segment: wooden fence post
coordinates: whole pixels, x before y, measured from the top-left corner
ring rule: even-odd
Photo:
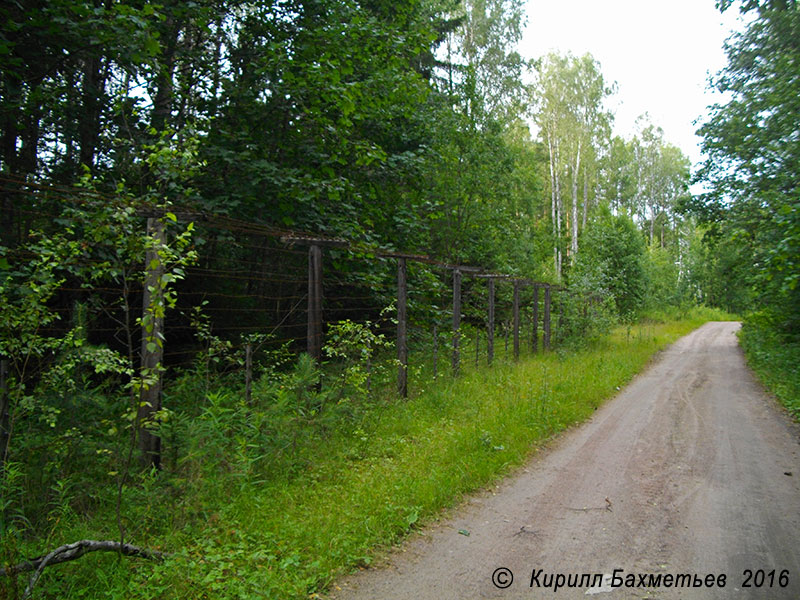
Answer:
[[[461,305],[461,271],[458,269],[454,269],[453,274],[453,316],[452,366],[453,376],[457,377],[459,373],[460,359],[460,353],[459,349],[460,337]]]
[[[477,369],[479,362],[479,346],[480,332],[480,328],[476,326],[475,351],[475,366]]]
[[[307,332],[307,352],[318,364],[321,359],[322,340],[322,255],[320,246],[316,245],[309,246],[308,297]]]
[[[439,344],[438,331],[438,324],[434,321],[433,334],[433,344],[434,342],[433,351],[433,380],[437,379],[438,375],[438,348]]]
[[[407,264],[405,258],[399,258],[397,263],[398,269],[398,273],[397,277],[398,283],[397,326],[397,353],[399,366],[398,369],[397,386],[398,394],[402,397],[407,397],[407,379],[408,357],[407,334]]]
[[[9,401],[7,380],[8,374],[8,361],[3,358],[0,362],[0,474],[4,467],[8,448],[10,429]]]
[[[516,361],[519,357],[519,353],[520,349],[519,342],[520,314],[520,282],[515,279],[513,290],[513,344],[514,358]]]
[[[246,402],[249,406],[251,404],[252,390],[252,343],[248,342],[245,346],[245,392]]]
[[[548,283],[545,287],[544,309],[543,330],[543,346],[545,350],[550,350],[551,336],[551,287]]]
[[[148,384],[142,383],[138,413],[139,433],[142,466],[160,468],[161,456],[161,439],[147,428],[152,415],[161,409],[161,365],[163,357],[164,299],[162,279],[164,268],[159,251],[165,243],[164,223],[159,219],[151,217],[147,219],[147,236],[151,241],[151,246],[146,250],[145,263],[146,271],[143,296],[141,363],[141,374],[144,379],[150,379]]]
[[[372,360],[371,343],[369,339],[366,339],[366,346],[367,354],[366,367],[367,377],[366,384],[367,396],[371,395],[372,389]]]
[[[538,351],[538,331],[539,309],[539,284],[534,284],[533,294],[532,337],[532,352],[535,353]]]
[[[488,278],[488,310],[487,333],[487,364],[491,365],[493,360],[494,352],[495,311],[495,282],[493,278]]]

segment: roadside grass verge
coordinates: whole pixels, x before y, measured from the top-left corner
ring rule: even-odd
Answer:
[[[37,594],[46,598],[193,598],[197,599],[260,598],[314,598],[326,592],[334,579],[371,562],[387,548],[462,500],[464,496],[496,481],[524,463],[549,437],[585,419],[644,367],[657,351],[709,320],[726,320],[726,314],[697,308],[679,322],[652,318],[642,325],[622,326],[600,341],[584,349],[531,355],[466,372],[461,378],[442,377],[406,401],[384,401],[318,441],[313,457],[300,472],[264,475],[246,467],[194,476],[186,469],[182,480],[145,476],[132,491],[130,507],[143,506],[125,513],[127,530],[135,532],[137,544],[174,552],[163,564],[94,555],[46,571]],[[59,529],[58,539],[115,538],[116,522],[109,504],[88,519],[66,515]]]
[[[788,339],[757,314],[746,319],[740,332],[740,341],[748,363],[764,386],[773,393],[788,410],[796,420],[800,420],[800,341]]]

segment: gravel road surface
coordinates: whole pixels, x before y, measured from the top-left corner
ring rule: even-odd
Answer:
[[[473,598],[509,599],[728,598],[800,599],[800,430],[754,380],[737,343],[738,322],[710,322],[663,351],[651,366],[581,426],[562,435],[520,471],[495,488],[474,497],[444,521],[415,536],[388,557],[385,565],[356,574],[335,584],[331,597],[340,600],[465,600]],[[703,581],[703,587],[676,587],[671,577],[689,575]],[[719,575],[725,575],[725,588],[717,586]],[[622,581],[636,584],[632,587],[610,585]],[[706,575],[712,575],[713,585],[706,588]],[[616,569],[622,579],[612,581]]]

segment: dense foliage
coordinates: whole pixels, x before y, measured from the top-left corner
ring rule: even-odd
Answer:
[[[509,152],[498,120],[512,114],[522,61],[510,48],[519,37],[521,15],[500,2],[484,15],[484,3],[464,8],[410,0],[406,2],[293,1],[257,4],[234,2],[95,3],[91,2],[15,3],[1,9],[4,24],[2,116],[2,169],[5,173],[72,184],[89,172],[103,191],[127,190],[217,214],[228,214],[262,223],[426,250],[462,260],[489,259],[494,238],[511,212],[526,208],[512,174],[515,163],[529,158]],[[6,246],[23,240],[28,224],[18,199],[7,193],[2,200]],[[445,63],[439,59],[442,43],[464,39],[464,52]],[[190,158],[199,169],[176,168],[180,156]],[[503,24],[484,22],[502,16]],[[171,158],[170,166],[153,157]]]
[[[297,577],[284,587],[304,596],[325,586],[326,565],[293,570],[307,548],[286,547],[263,528],[255,539],[226,527],[223,498],[266,489],[275,495],[331,475],[313,470],[322,444],[341,444],[336,464],[363,459],[373,421],[394,407],[396,266],[391,250],[435,257],[435,261],[409,262],[409,307],[414,395],[435,384],[449,362],[440,339],[451,322],[451,265],[475,265],[487,272],[553,284],[554,344],[580,349],[596,341],[621,319],[630,323],[643,311],[734,298],[719,276],[727,267],[738,276],[747,260],[762,261],[767,288],[792,303],[795,239],[780,236],[794,222],[774,189],[740,206],[776,227],[760,227],[751,240],[722,253],[702,241],[704,230],[730,240],[747,222],[713,218],[699,230],[694,219],[719,214],[729,187],[720,187],[692,217],[677,210],[688,205],[688,160],[645,115],[631,140],[614,136],[607,100],[614,91],[591,56],[556,55],[528,62],[515,50],[525,24],[520,0],[336,0],[105,2],[24,0],[0,6],[0,192],[0,357],[3,367],[0,415],[0,563],[7,565],[80,535],[171,546],[189,566],[182,583],[204,581],[201,597],[214,597],[227,582],[230,597],[257,593],[230,583],[233,562],[266,564],[262,582]],[[309,256],[285,240],[325,237],[325,339],[319,364],[303,353]],[[461,337],[463,354],[486,360],[486,280],[464,278]],[[497,355],[510,356],[512,285],[497,285]],[[151,567],[161,590],[146,587],[150,566],[114,587],[148,597],[171,597],[164,565]],[[374,511],[390,514],[389,539],[414,525],[418,510],[384,505]],[[344,539],[329,569],[356,564],[370,539],[350,552]],[[137,435],[159,439],[159,461],[138,460]],[[67,575],[47,589],[88,593]],[[524,288],[522,325],[529,328],[533,289]],[[22,596],[21,578],[9,578],[8,597]],[[486,432],[479,446],[494,453],[500,445]],[[159,348],[168,351],[156,365],[141,359]],[[749,190],[791,185],[766,178]],[[742,285],[734,296],[745,303],[753,288]],[[526,70],[535,83],[522,85]]]
[[[730,308],[737,310],[765,307],[784,332],[797,336],[800,332],[800,195],[800,146],[798,142],[798,116],[800,112],[800,81],[798,77],[800,12],[795,2],[745,2],[740,10],[755,13],[746,31],[732,37],[727,46],[729,64],[715,79],[716,88],[730,96],[729,102],[714,107],[709,118],[700,128],[708,158],[697,177],[708,184],[708,190],[692,207],[711,226],[710,237],[717,256],[713,262],[721,279],[738,292],[730,301]]]
[[[727,102],[714,106],[698,132],[704,137],[704,148],[708,158],[696,177],[705,183],[708,192],[688,202],[687,206],[704,224],[706,247],[703,256],[695,256],[702,287],[710,301],[747,315],[742,332],[742,343],[752,367],[790,410],[797,414],[797,391],[800,381],[797,360],[800,353],[800,121],[800,9],[794,0],[746,1],[738,3],[727,0],[717,3],[722,11],[735,5],[748,17],[746,30],[731,37],[726,46],[728,65],[713,81],[718,90],[727,94]]]

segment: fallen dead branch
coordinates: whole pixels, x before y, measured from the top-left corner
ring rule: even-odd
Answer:
[[[58,547],[47,554],[9,567],[0,568],[0,576],[9,576],[25,572],[34,571],[22,598],[28,598],[45,567],[74,560],[89,552],[102,551],[117,552],[123,555],[143,558],[151,560],[161,560],[167,556],[165,553],[115,541],[82,540]]]

